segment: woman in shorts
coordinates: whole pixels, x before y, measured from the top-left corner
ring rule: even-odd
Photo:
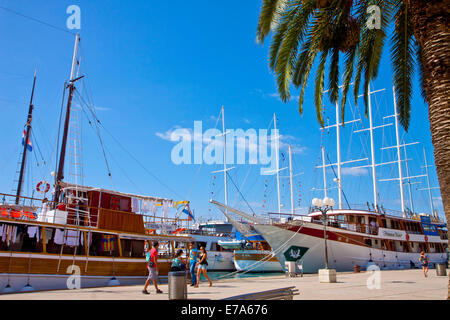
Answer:
[[[202,273],[209,282],[209,286],[211,287],[212,286],[212,282],[207,274],[207,264],[208,266],[207,259],[207,254],[206,249],[202,246],[200,249],[199,260],[197,264],[198,268],[197,273],[197,281],[195,287],[198,287],[199,282],[201,273]]]

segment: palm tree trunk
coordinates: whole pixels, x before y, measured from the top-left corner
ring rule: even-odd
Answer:
[[[408,7],[414,30],[414,35],[419,45],[423,67],[423,87],[426,101],[429,108],[429,119],[436,167],[447,224],[447,229],[450,230],[450,107],[450,41],[449,16],[450,0],[431,1],[417,0],[404,0]],[[448,295],[447,299],[450,299],[450,279],[449,277]]]

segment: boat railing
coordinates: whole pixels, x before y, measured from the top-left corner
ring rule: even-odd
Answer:
[[[63,225],[83,226],[96,228],[98,227],[99,215],[102,211],[119,214],[137,214],[143,216],[144,226],[152,223],[156,223],[169,225],[170,224],[178,227],[189,220],[185,219],[179,219],[157,216],[153,214],[140,212],[131,212],[118,210],[108,209],[85,205],[81,203],[56,203],[45,198],[37,198],[21,196],[19,198],[18,204],[15,203],[17,196],[15,195],[0,193],[0,218],[5,218],[35,222],[42,222]]]

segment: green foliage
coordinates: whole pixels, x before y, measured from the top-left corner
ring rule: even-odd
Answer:
[[[395,30],[391,40],[393,44],[391,49],[392,57],[392,62],[394,73],[394,82],[397,100],[399,106],[398,111],[400,114],[400,120],[403,126],[407,129],[409,125],[410,113],[411,85],[411,81],[414,70],[413,66],[414,62],[415,44],[412,33],[412,27],[407,7],[401,2],[397,4],[397,11],[395,15]]]
[[[290,101],[291,85],[300,90],[299,99],[299,112],[303,113],[303,99],[306,86],[316,56],[320,53],[320,60],[316,72],[314,102],[318,121],[323,127],[322,100],[326,74],[328,78],[328,95],[332,103],[337,103],[339,99],[339,84],[340,78],[339,62],[341,54],[345,56],[343,75],[342,98],[340,102],[343,121],[348,92],[352,84],[354,97],[356,104],[362,79],[364,83],[363,90],[367,116],[367,109],[369,82],[377,77],[386,37],[386,31],[391,23],[400,20],[404,22],[402,27],[396,28],[392,38],[392,55],[394,70],[394,80],[402,124],[407,130],[410,110],[412,66],[415,56],[421,54],[416,47],[404,2],[400,0],[371,0],[367,1],[331,0],[327,2],[314,0],[263,0],[257,28],[257,38],[262,42],[273,31],[269,53],[269,65],[275,76],[280,97],[285,102]],[[371,16],[367,11],[369,5],[378,5],[381,13],[381,29],[369,29],[367,22]]]

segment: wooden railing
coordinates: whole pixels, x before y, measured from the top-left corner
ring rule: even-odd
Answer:
[[[226,298],[222,300],[293,300],[294,295],[299,295],[299,290],[294,286],[290,286],[292,287],[287,287],[283,288],[264,291],[246,294],[234,296]]]

